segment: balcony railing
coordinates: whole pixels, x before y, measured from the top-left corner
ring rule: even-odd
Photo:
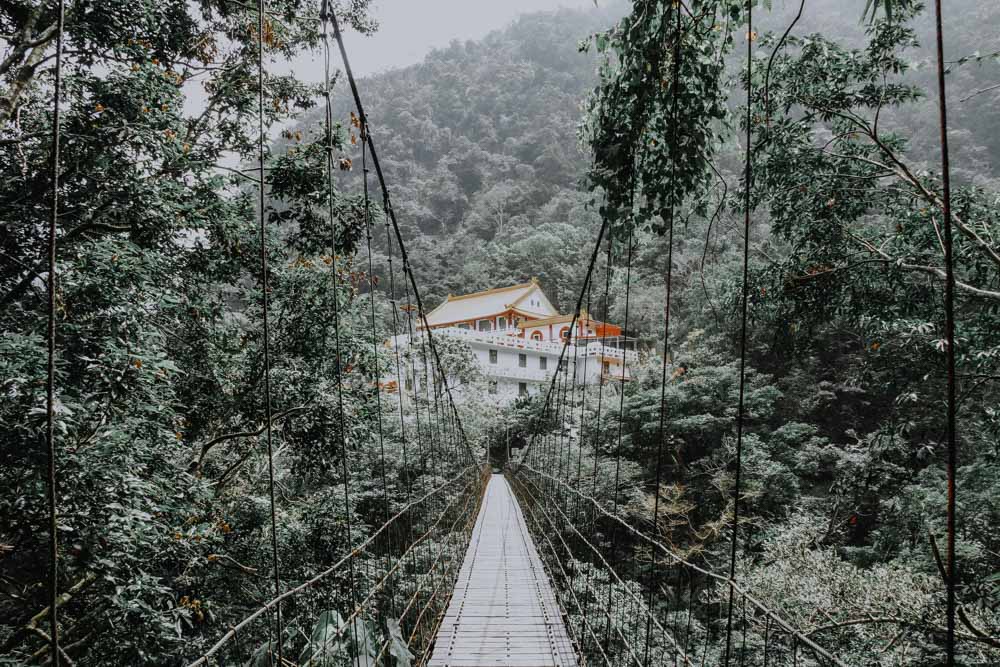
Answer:
[[[564,346],[562,342],[537,341],[514,336],[507,331],[482,332],[454,327],[445,327],[434,330],[433,336],[445,336],[476,343],[515,350],[531,351],[559,356]],[[627,361],[631,363],[638,361],[640,355],[635,351],[603,345],[599,342],[593,342],[579,347],[572,345],[567,349],[566,358],[571,361],[575,358],[596,357]],[[390,344],[405,346],[409,341],[409,335],[400,335],[392,338]]]
[[[582,348],[578,355],[580,358],[585,357],[599,357],[634,362],[638,361],[639,355],[635,350],[626,350],[619,348],[601,345],[600,343],[593,343]]]
[[[511,330],[486,332],[463,329],[455,327],[446,327],[434,330],[434,335],[442,335],[472,342],[511,349],[536,351],[551,354],[558,354],[563,347],[562,343],[536,341],[515,336],[510,334]]]

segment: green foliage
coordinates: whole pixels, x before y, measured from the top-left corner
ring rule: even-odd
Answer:
[[[728,0],[704,3],[695,16],[683,11],[678,3],[655,0],[634,1],[632,11],[608,31],[600,32],[580,47],[586,52],[592,43],[600,58],[599,81],[587,104],[587,119],[581,134],[593,153],[595,162],[590,172],[590,187],[601,192],[605,199],[601,212],[614,225],[622,226],[647,225],[662,234],[670,223],[672,207],[679,205],[686,196],[711,185],[710,163],[718,138],[719,122],[727,117],[726,98],[721,86],[726,54],[734,44],[730,21],[738,19],[741,3]]]
[[[847,664],[931,664],[940,658],[942,587],[932,548],[944,535],[940,214],[935,93],[928,49],[930,17],[914,3],[868,1],[864,28],[834,0],[813,3],[777,54],[777,39],[797,5],[754,13],[759,35],[744,34],[745,2],[698,2],[697,19],[682,11],[679,42],[674,2],[640,0],[623,19],[618,10],[529,16],[484,39],[435,51],[421,64],[361,81],[425,301],[538,277],[561,310],[573,306],[602,214],[635,235],[629,323],[644,355],[633,383],[590,391],[565,424],[542,418],[541,400],[522,401],[505,413],[474,399],[459,408],[473,445],[524,447],[536,432],[549,475],[581,489],[712,570],[728,555],[739,373],[736,333],[741,291],[742,153],[735,126],[753,132],[751,258],[740,577],[768,603],[843,651]],[[272,593],[266,457],[258,433],[263,426],[261,299],[255,201],[256,15],[244,3],[164,2],[69,3],[57,294],[57,359],[61,591],[80,585],[59,614],[73,659],[79,664],[181,664]],[[400,419],[398,394],[375,394],[372,380],[397,362],[383,342],[400,316],[371,286],[389,284],[389,247],[378,217],[369,276],[358,168],[337,173],[332,230],[326,212],[325,156],[316,86],[270,72],[265,79],[266,125],[288,129],[268,151],[268,234],[275,467],[280,496],[277,537],[283,582],[303,581],[342,557],[349,535],[355,543],[408,501],[456,472],[458,450],[432,449],[431,415],[443,397],[428,392],[406,407],[423,419]],[[0,30],[10,42],[0,72],[0,641],[7,663],[44,662],[46,644],[23,626],[45,606],[46,513],[44,480],[45,253],[51,118],[51,2],[13,2],[0,7]],[[956,236],[960,391],[959,556],[962,657],[970,663],[996,664],[996,650],[975,634],[1000,635],[996,496],[1000,448],[996,161],[1000,151],[991,29],[1000,17],[992,2],[959,0],[948,15]],[[368,661],[384,639],[396,665],[411,665],[406,628],[360,618],[333,642],[351,600],[347,573],[332,576],[296,600],[284,644],[303,663]],[[269,2],[268,64],[318,46],[317,2]],[[593,604],[585,579],[612,591],[614,629],[635,633],[629,592],[648,593],[639,580],[620,585],[589,558],[576,563],[575,593]],[[706,586],[687,620],[708,664],[717,659],[719,589]],[[608,297],[602,293],[603,256],[586,307],[597,316],[622,321],[625,286],[621,257],[614,256]],[[440,351],[458,392],[477,398],[486,388],[464,345],[441,342]],[[617,563],[649,555],[609,517],[598,517],[598,546]],[[662,340],[665,229],[675,224],[671,337]],[[365,0],[337,3],[342,17],[361,32],[373,29]],[[350,127],[336,127],[334,156],[359,162]],[[269,661],[266,626],[249,628],[258,663]],[[454,562],[463,556],[457,537],[427,542]],[[436,500],[412,515],[415,530],[444,508]],[[359,562],[358,587],[373,584],[369,559]],[[586,112],[580,131],[593,159],[576,149],[581,99]],[[746,39],[752,40],[753,78],[744,79]],[[413,577],[394,581],[401,596],[415,593]],[[337,369],[344,371],[344,418],[340,419]],[[667,387],[660,387],[660,350],[667,350]],[[337,119],[348,118],[348,95],[338,95]],[[750,629],[746,645],[761,650],[760,629]],[[336,297],[342,324],[335,337],[331,315]],[[750,113],[742,109],[745,85],[753,87]]]
[[[263,344],[260,260],[254,165],[257,140],[256,9],[226,2],[68,3],[58,256],[56,370],[60,591],[75,591],[59,611],[64,646],[76,664],[179,664],[204,649],[263,599],[271,598],[270,512],[264,439]],[[328,221],[322,126],[267,151],[267,254],[269,269],[271,383],[275,472],[279,495],[276,537],[283,583],[304,581],[341,558],[347,543],[346,485],[355,541],[407,502],[455,473],[461,458],[424,450],[430,425],[402,434],[397,406],[389,404],[381,426],[372,379],[392,361],[384,346],[391,308],[379,293],[372,324],[364,275],[354,269],[364,218],[351,184],[333,192],[335,226]],[[12,665],[46,660],[47,644],[24,625],[47,606],[45,467],[45,223],[48,214],[52,60],[34,61],[32,54],[51,55],[54,2],[5,4],[0,22],[12,42],[0,69],[0,257],[0,432],[0,572],[0,644]],[[318,87],[275,72],[274,64],[318,46],[318,2],[270,2],[265,29],[265,126],[287,125],[316,104]],[[345,575],[335,575],[296,601],[294,623],[333,623],[330,607],[347,608]],[[370,31],[364,0],[337,6],[344,24]],[[347,650],[371,657],[381,634],[357,621],[365,643]],[[407,517],[415,531],[443,507],[431,501]],[[268,628],[254,625],[243,638],[249,646],[264,643]],[[294,655],[309,638],[308,629],[284,637]],[[334,155],[346,155],[349,133],[335,128]],[[340,419],[337,375],[344,372],[344,420]],[[386,492],[369,477],[371,469],[385,473]],[[340,329],[333,332],[334,298],[340,308]],[[405,451],[406,438],[415,439],[420,456]],[[266,645],[256,660],[268,660]]]
[[[319,615],[307,642],[298,658],[298,664],[307,667],[339,667],[350,664],[369,666],[373,665],[377,649],[372,631],[367,621],[355,618],[348,624],[339,613],[333,610],[326,610]],[[268,661],[261,665],[270,665]]]
[[[559,309],[570,309],[575,300],[599,224],[598,211],[578,186],[587,169],[576,138],[580,102],[594,81],[594,58],[580,57],[575,46],[580,36],[604,26],[619,10],[615,8],[591,13],[563,11],[525,17],[477,42],[457,42],[434,52],[418,65],[369,77],[359,83],[391,184],[393,201],[427,305],[431,308],[448,296],[539,278]],[[375,273],[384,280],[387,271],[385,235],[375,234]],[[337,116],[348,117],[349,99],[338,97]],[[300,127],[306,131],[319,116],[308,116]],[[349,155],[360,164],[360,145]],[[359,178],[358,168],[344,177]]]
[[[407,643],[404,639],[398,622],[394,619],[387,620],[390,642],[388,650],[394,661],[395,667],[410,667],[414,658],[408,647]]]
[[[659,79],[672,56],[668,3],[634,2],[631,14],[589,43],[607,58],[584,128],[597,160],[594,179],[607,191],[609,218],[641,224],[631,286],[635,335],[653,351],[668,350],[665,388],[656,356],[634,370],[638,379],[623,388],[623,455],[641,466],[625,485],[645,501],[629,501],[626,515],[640,526],[657,506],[660,536],[676,550],[715,569],[728,553],[732,509],[743,204],[743,150],[726,131],[727,124],[749,127],[753,138],[746,420],[742,456],[742,575],[756,591],[784,585],[764,597],[808,628],[812,614],[836,614],[830,626],[815,631],[849,663],[868,661],[874,649],[883,663],[928,664],[939,659],[944,590],[931,544],[943,541],[945,507],[940,176],[936,170],[936,107],[931,53],[925,48],[932,20],[916,3],[868,3],[871,22],[861,29],[834,3],[814,3],[779,49],[778,40],[799,3],[772,17],[755,12],[755,31],[739,39],[746,21],[739,4],[725,29],[729,42],[751,40],[752,79],[746,80],[747,65],[722,51],[717,75],[701,77],[706,99],[679,103],[680,137],[702,151],[678,170],[670,164],[668,147],[638,140],[647,118],[669,117],[670,99]],[[962,57],[949,70],[958,288],[960,491],[958,558],[962,580],[959,596],[970,616],[960,623],[962,656],[970,662],[995,660],[988,636],[997,626],[996,593],[988,580],[997,552],[991,545],[995,522],[987,488],[997,489],[996,450],[997,213],[996,170],[980,156],[996,154],[990,113],[973,117],[959,101],[975,103],[997,74],[959,67],[973,58]],[[980,27],[997,9],[970,1],[948,10],[949,50],[977,54],[989,38]],[[671,338],[662,341],[663,273],[671,202],[676,204]],[[587,413],[581,425],[608,457],[616,456],[616,409]],[[707,121],[705,108],[717,95],[733,110]],[[872,588],[871,607],[833,597]],[[717,175],[719,186],[687,179],[701,168]],[[763,647],[758,627],[745,638],[752,655]],[[708,25],[723,3],[702,3]],[[657,498],[653,483],[658,471],[663,477]],[[740,83],[733,92],[719,90],[729,81]],[[752,85],[749,112],[742,95]],[[876,613],[888,620],[858,622]]]

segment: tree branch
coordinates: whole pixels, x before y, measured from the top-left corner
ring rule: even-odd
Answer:
[[[0,649],[0,653],[8,653],[13,647],[17,645],[21,636],[27,633],[35,633],[40,629],[40,625],[49,615],[51,611],[51,606],[47,606],[31,618],[27,623],[12,634]],[[76,595],[93,583],[97,577],[93,572],[87,574],[59,596],[56,601],[56,608],[60,607],[68,602]]]
[[[238,438],[258,436],[266,430],[268,424],[264,424],[254,431],[248,431],[225,434],[212,439],[203,444],[200,449],[200,453],[198,459],[191,464],[189,471],[192,474],[198,475],[205,459],[210,450],[219,443]],[[271,420],[271,425],[280,420],[295,413],[307,410],[306,406],[298,406],[284,411],[273,416]]]
[[[959,618],[962,622],[978,640],[991,646],[996,648],[1000,648],[1000,640],[994,638],[984,631],[975,626],[969,618],[962,605],[958,605],[957,612]],[[943,581],[947,584],[948,579],[946,570],[934,535],[928,531],[928,538],[934,560],[939,573]]]
[[[940,210],[943,210],[943,203],[937,194],[929,190],[913,173],[897,154],[884,143],[873,128],[854,115],[820,107],[815,107],[820,111],[842,119],[854,125],[875,144],[894,166],[889,166],[866,157],[829,153],[831,156],[862,161],[878,167],[892,171],[901,180],[911,185],[923,199]],[[972,241],[985,253],[994,264],[1000,267],[1000,254],[959,216],[953,210],[952,221],[962,234]],[[940,240],[940,233],[935,222],[935,229]]]
[[[972,98],[976,96],[993,90],[1000,89],[1000,83],[993,85],[977,90],[970,94],[960,99],[959,102],[965,102]]]
[[[947,277],[943,269],[932,266],[905,263],[901,258],[894,258],[880,248],[856,236],[849,234],[856,242],[871,253],[878,256],[872,259],[894,266],[905,271],[923,273],[937,277],[943,280]],[[1000,301],[1000,292],[979,288],[964,282],[955,280],[954,284],[957,289],[977,297]],[[823,273],[839,270],[849,267],[839,267]]]
[[[101,218],[114,210],[114,202],[109,200],[96,209],[90,220],[75,227],[69,231],[59,239],[60,247],[69,242],[90,232],[97,232],[120,233],[130,231],[130,227],[109,224],[101,222]],[[43,259],[27,271],[26,275],[0,298],[0,311],[22,295],[44,268],[47,263],[47,259]]]
[[[9,88],[0,99],[0,126],[5,125],[9,120],[17,107],[18,100],[36,74],[38,65],[42,60],[49,43],[56,33],[58,27],[54,24],[47,28],[36,38],[27,40],[16,47],[9,57],[0,66],[0,73],[5,69],[12,69],[30,48],[30,51],[17,68],[17,72]]]

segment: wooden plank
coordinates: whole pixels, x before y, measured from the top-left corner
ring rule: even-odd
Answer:
[[[578,662],[563,621],[558,602],[529,533],[520,508],[503,475],[493,475],[487,487],[486,494],[450,602],[439,629],[428,667],[577,667]]]

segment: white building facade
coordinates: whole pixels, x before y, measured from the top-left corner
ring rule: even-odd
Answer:
[[[578,385],[594,385],[601,382],[622,382],[631,379],[629,368],[639,361],[633,342],[624,337],[619,327],[594,320],[585,312],[574,323],[572,315],[559,315],[536,281],[528,283],[449,298],[425,317],[435,339],[445,338],[463,341],[471,349],[476,364],[486,378],[489,393],[497,404],[511,403],[518,398],[547,392],[556,371],[567,373],[567,380]],[[407,346],[409,338],[401,336],[394,339],[397,345]],[[467,398],[459,385],[456,400]],[[418,317],[419,329],[423,329],[423,320]],[[405,384],[412,387],[412,379],[408,377]]]

